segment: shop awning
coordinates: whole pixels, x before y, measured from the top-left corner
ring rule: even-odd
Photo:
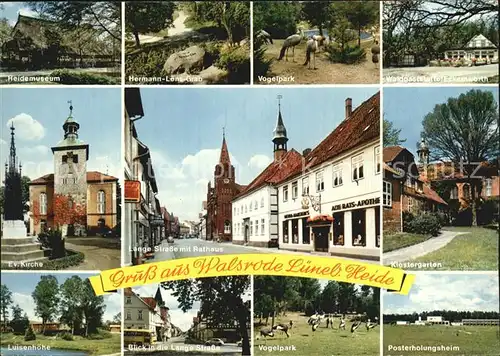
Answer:
[[[307,223],[309,224],[313,224],[330,223],[334,221],[334,219],[332,216],[328,215],[315,215],[317,216],[307,218]]]

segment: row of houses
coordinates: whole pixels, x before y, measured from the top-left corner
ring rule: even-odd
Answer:
[[[124,209],[125,217],[123,225],[123,237],[122,244],[125,248],[124,265],[141,264],[144,257],[143,251],[148,248],[152,249],[169,236],[179,236],[181,227],[180,221],[173,213],[168,211],[166,207],[162,206],[157,195],[158,189],[155,173],[153,168],[150,149],[139,139],[136,127],[136,122],[144,117],[144,112],[139,88],[126,88],[125,93],[125,122],[124,126],[125,148],[125,179],[124,183],[125,189],[125,203]]]
[[[459,322],[451,322],[445,319],[441,316],[427,316],[426,320],[422,320],[420,315],[418,319],[413,323],[408,322],[410,321],[400,320],[396,321],[396,325],[421,325],[419,326],[428,325],[435,325],[458,326],[493,326],[500,325],[500,319],[464,319]]]
[[[314,148],[299,152],[287,147],[288,138],[283,116],[279,105],[277,121],[272,140],[274,160],[248,185],[240,185],[235,180],[234,168],[231,164],[225,135],[223,138],[220,159],[214,170],[214,186],[208,184],[206,207],[206,238],[253,246],[268,247],[276,246],[281,249],[316,252],[378,260],[380,248],[380,188],[382,184],[382,171],[380,133],[380,95],[377,93],[353,110],[351,98],[345,99],[345,116],[342,122],[321,142]]]
[[[137,329],[150,330],[153,335],[155,335],[155,340],[161,342],[166,341],[172,337],[179,336],[181,330],[173,324],[171,320],[168,307],[166,306],[161,294],[159,286],[154,297],[148,296],[142,296],[135,292],[130,288],[124,289],[124,329]]]

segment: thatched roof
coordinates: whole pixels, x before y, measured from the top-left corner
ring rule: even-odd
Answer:
[[[18,15],[18,19],[12,30],[11,36],[21,49],[28,49],[33,46],[39,49],[46,49],[51,45],[51,41],[60,41],[60,45],[67,54],[77,54],[81,51],[86,55],[102,55],[111,54],[110,42],[107,43],[100,38],[101,32],[89,25],[85,24],[71,29],[62,27],[56,22],[49,20],[21,15]]]

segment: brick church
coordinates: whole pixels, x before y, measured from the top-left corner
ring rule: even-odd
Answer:
[[[206,228],[207,240],[211,240],[232,241],[232,207],[231,202],[234,197],[242,191],[245,187],[236,183],[235,178],[235,168],[231,163],[224,132],[219,162],[215,167],[214,172],[214,187],[211,182],[208,183],[207,204],[207,211]]]
[[[64,136],[60,142],[52,148],[55,172],[32,180],[29,187],[30,203],[30,230],[33,234],[37,234],[47,228],[60,229],[64,236],[84,236],[88,234],[99,234],[116,227],[119,219],[117,205],[118,178],[95,171],[87,171],[87,162],[89,158],[89,145],[80,139],[78,132],[80,125],[72,116],[73,107],[70,105],[70,114],[63,124]]]

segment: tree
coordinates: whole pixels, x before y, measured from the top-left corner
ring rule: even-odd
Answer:
[[[55,225],[59,227],[59,228],[65,225],[86,225],[86,204],[83,202],[76,202],[72,196],[61,194],[54,194],[53,202],[54,220]]]
[[[83,283],[81,291],[81,307],[82,311],[85,321],[85,336],[87,337],[92,334],[96,333],[98,328],[102,325],[102,319],[106,307],[104,303],[104,297],[96,295],[88,277]]]
[[[25,341],[31,341],[36,340],[36,336],[31,325],[28,325],[24,338]]]
[[[332,13],[332,9],[331,5],[334,1],[304,1],[302,10],[303,14],[303,18],[313,26],[318,28],[320,36],[323,36],[323,29],[327,27],[329,22],[331,21]]]
[[[346,13],[347,18],[357,31],[358,33],[358,46],[361,46],[361,31],[368,26],[374,25],[379,23],[379,13],[380,5],[378,2],[370,1],[352,1],[347,3],[348,10]]]
[[[59,298],[59,286],[56,277],[52,275],[42,275],[32,294],[32,297],[36,305],[34,313],[42,319],[42,334],[45,330],[45,324],[50,321],[55,320],[58,312]]]
[[[1,46],[5,43],[11,39],[11,32],[12,28],[9,23],[8,19],[4,18],[0,18],[0,46]]]
[[[23,208],[23,212],[25,213],[30,210],[29,209],[29,184],[32,180],[27,176],[22,176],[21,179],[21,188],[22,196],[21,196]],[[4,196],[4,194],[5,186],[1,186],[0,189],[0,213],[3,214]]]
[[[356,301],[356,292],[354,284],[349,283],[339,282],[339,312],[343,314],[352,311],[355,305]]]
[[[72,327],[71,328],[73,336],[76,330],[81,324],[83,319],[82,310],[82,296],[83,282],[81,278],[75,275],[65,280],[65,281],[60,287],[60,300],[59,304],[60,312],[60,321]]]
[[[0,301],[2,316],[3,324],[6,325],[8,320],[8,309],[12,303],[13,302],[12,297],[12,293],[9,289],[6,284],[1,284],[0,287]]]
[[[15,334],[24,334],[26,329],[29,325],[29,321],[27,316],[25,312],[23,316],[23,310],[16,303],[16,305],[12,307],[12,315],[13,315],[12,319],[9,324]]]
[[[301,3],[290,1],[261,1],[253,3],[253,22],[254,34],[259,30],[264,30],[270,34],[274,38],[285,38],[297,32],[297,25],[302,9]]]
[[[27,3],[30,8],[41,15],[41,17],[49,20],[56,21],[61,27],[73,29],[83,25],[89,26],[101,33],[105,33],[116,41],[121,41],[121,2],[110,1],[92,2],[70,1],[60,1],[46,2],[32,1]]]
[[[498,105],[491,91],[471,90],[457,98],[449,98],[446,103],[436,105],[433,111],[425,116],[422,123],[423,129],[421,135],[427,142],[432,157],[436,160],[451,160],[455,167],[459,167],[471,188],[471,195],[472,225],[477,227],[477,215],[476,192],[480,191],[482,184],[481,172],[476,170],[485,162],[496,159],[499,154],[499,148]]]
[[[179,308],[185,312],[192,308],[194,301],[201,301],[200,313],[206,318],[216,324],[231,322],[235,320],[238,322],[238,331],[242,339],[242,355],[250,355],[250,342],[247,327],[250,320],[250,308],[249,303],[245,303],[242,297],[248,290],[250,286],[250,278],[247,276],[230,276],[228,277],[202,278],[167,282],[162,283],[163,288],[172,290],[179,304]]]
[[[334,281],[329,281],[321,293],[320,304],[322,310],[326,313],[334,313],[338,312],[339,299],[340,289],[338,282]]]
[[[402,143],[406,142],[406,139],[402,139],[400,138],[400,134],[402,130],[400,129],[395,128],[393,123],[391,121],[384,119],[383,122],[383,145],[384,147],[395,146],[401,145]]]
[[[139,48],[140,44],[139,34],[142,34],[150,32],[157,32],[172,26],[173,22],[173,16],[176,6],[174,1],[156,1],[152,2],[134,1],[127,1],[125,4],[125,14],[126,22],[125,24],[127,31],[131,32],[134,36],[136,47]]]
[[[113,318],[112,322],[116,324],[121,324],[121,312],[117,313],[117,314],[113,316]]]

